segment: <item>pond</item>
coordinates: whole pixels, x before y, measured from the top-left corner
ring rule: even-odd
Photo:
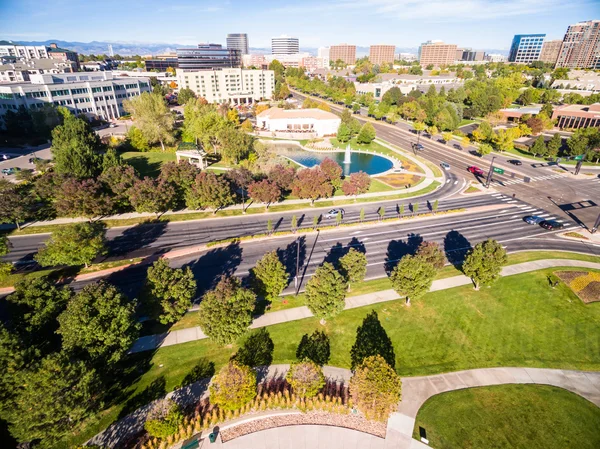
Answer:
[[[337,162],[343,169],[344,175],[348,175],[355,172],[362,171],[370,175],[380,174],[393,168],[393,162],[386,158],[378,155],[354,152],[351,153],[351,161],[349,165],[344,163],[344,151],[313,152],[304,150],[297,146],[293,145],[288,145],[278,144],[273,146],[279,155],[286,157],[303,166],[310,168],[320,164],[324,159],[329,158]]]

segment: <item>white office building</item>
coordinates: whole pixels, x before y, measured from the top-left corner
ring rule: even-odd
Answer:
[[[123,107],[123,100],[151,91],[149,79],[145,78],[132,79],[124,78],[114,78],[112,72],[98,72],[92,73],[78,72],[62,74],[38,74],[30,75],[30,82],[0,85],[0,115],[9,110],[17,111],[21,105],[29,109],[41,108],[47,103],[52,103],[57,106],[64,106],[78,114],[82,113],[90,117],[100,117],[107,120],[115,119],[125,114]]]
[[[210,103],[250,104],[256,101],[272,98],[275,85],[274,70],[250,70],[238,68],[230,68],[218,70],[194,70],[176,69],[179,89],[188,88],[195,92],[197,96],[203,97]]]
[[[322,59],[323,63],[324,68],[328,68],[330,64],[330,47],[319,47],[317,57]]]
[[[292,37],[285,35],[280,36],[272,38],[272,55],[278,55],[295,54],[299,53],[299,38]]]
[[[317,137],[332,136],[336,135],[341,122],[340,117],[335,114],[319,109],[292,109],[288,110],[276,107],[273,107],[258,114],[256,118],[257,128],[276,133],[299,133],[297,132],[314,133]]]
[[[238,33],[234,34],[228,34],[226,38],[227,49],[235,49],[240,50],[242,55],[249,55],[249,49],[248,38],[247,34],[243,33]]]
[[[64,61],[49,59],[31,59],[27,60],[18,60],[17,62],[0,65],[0,82],[25,82],[30,81],[30,75],[39,74],[50,74],[71,73],[77,71],[77,65],[71,61]]]
[[[35,46],[27,46],[9,41],[0,41],[0,57],[8,56],[27,60],[32,59],[42,59],[49,58],[47,46],[43,45]]]
[[[265,59],[269,65],[273,60],[279,61],[283,66],[288,67],[293,67],[295,68],[302,67],[302,60],[311,56],[307,51],[302,53],[288,54],[284,54],[274,55],[276,54],[269,55],[265,55]]]

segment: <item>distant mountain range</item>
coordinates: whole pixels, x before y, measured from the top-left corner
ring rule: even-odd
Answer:
[[[171,43],[113,42],[100,41],[84,42],[54,40],[48,40],[44,41],[19,41],[19,43],[26,45],[48,45],[55,42],[59,47],[67,48],[82,54],[108,54],[108,46],[112,45],[114,54],[119,54],[124,56],[141,55],[155,55],[173,52],[178,48],[187,48],[192,46],[190,45]],[[411,53],[416,54],[419,48],[415,47],[396,47],[396,53]],[[271,54],[271,48],[250,47],[251,53],[260,54]],[[369,47],[357,46],[357,56],[361,57],[369,54]],[[299,50],[301,51],[316,55],[318,50],[317,48],[306,47]],[[507,55],[507,50],[489,49],[485,49],[486,53],[497,53]]]

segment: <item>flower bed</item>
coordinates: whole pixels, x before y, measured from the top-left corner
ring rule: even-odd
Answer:
[[[307,425],[320,425],[340,427],[355,430],[382,438],[386,437],[386,423],[377,421],[370,421],[361,416],[350,414],[337,414],[319,411],[312,411],[306,413],[289,415],[275,416],[244,423],[221,431],[221,437],[224,442],[252,433],[272,428],[284,426]]]
[[[600,273],[596,272],[572,271],[559,271],[554,273],[558,277],[585,303],[600,301]]]

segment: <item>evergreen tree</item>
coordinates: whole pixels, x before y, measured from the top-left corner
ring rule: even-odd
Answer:
[[[379,320],[377,314],[373,309],[364,319],[362,323],[357,329],[355,342],[351,349],[351,368],[353,371],[368,357],[377,355],[380,356],[393,368],[395,367],[395,355],[392,342]]]
[[[552,157],[556,157],[559,153],[559,151],[562,145],[562,141],[561,137],[559,133],[555,133],[547,145],[548,152],[548,156]]]
[[[548,151],[545,142],[544,137],[540,135],[535,141],[531,148],[530,152],[537,156],[544,156],[546,155]]]
[[[304,334],[296,350],[296,357],[299,361],[310,360],[320,366],[326,365],[330,357],[330,344],[328,336],[323,331],[316,330],[310,335],[308,334]]]
[[[342,143],[348,142],[351,138],[352,137],[352,133],[351,129],[347,124],[342,122],[339,127],[337,131],[337,140]]]

